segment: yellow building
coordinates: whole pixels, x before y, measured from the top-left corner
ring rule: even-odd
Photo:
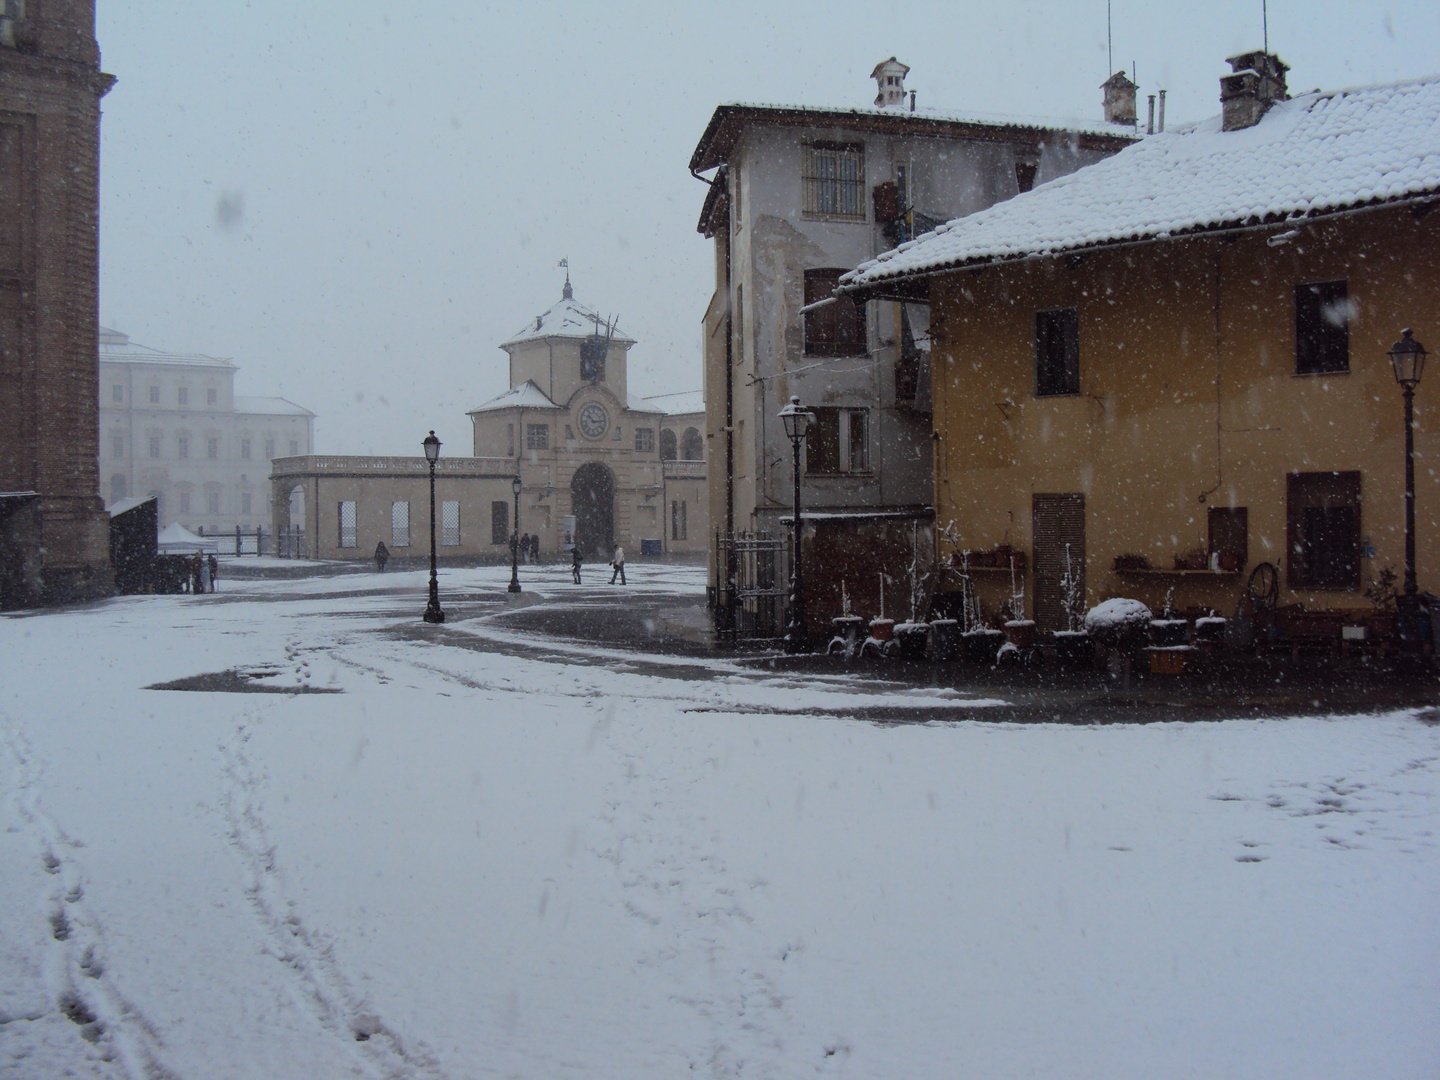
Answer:
[[[1222,117],[1151,137],[1105,161],[964,219],[858,268],[841,286],[860,298],[927,295],[931,306],[938,556],[984,563],[998,546],[1016,550],[1025,608],[1045,629],[1065,627],[1067,555],[1076,589],[1070,608],[1116,595],[1231,613],[1259,563],[1278,568],[1278,602],[1325,609],[1367,607],[1363,591],[1385,567],[1404,570],[1404,407],[1386,352],[1408,327],[1425,343],[1440,340],[1440,209],[1440,78],[1288,99],[1280,61],[1257,52],[1230,60],[1236,72],[1222,81]],[[1440,495],[1429,385],[1416,395],[1417,564],[1420,589],[1440,590]],[[1011,574],[982,568],[968,575],[989,612],[1012,595]]]

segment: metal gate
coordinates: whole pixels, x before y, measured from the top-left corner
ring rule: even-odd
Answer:
[[[787,617],[790,570],[790,537],[776,537],[767,532],[741,532],[732,535],[717,531],[714,549],[717,560],[716,618],[721,640],[730,643],[776,640],[783,635]]]

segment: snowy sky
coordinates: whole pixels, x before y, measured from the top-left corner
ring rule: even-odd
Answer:
[[[152,347],[233,357],[241,394],[282,394],[317,411],[316,449],[329,453],[413,453],[430,427],[458,454],[471,449],[467,410],[507,388],[502,341],[560,297],[559,258],[569,258],[578,299],[613,315],[639,344],[631,351],[631,392],[653,394],[699,388],[699,322],[714,282],[710,246],[693,230],[705,189],[687,174],[686,162],[715,104],[737,100],[848,106],[872,101],[871,67],[893,53],[913,68],[908,81],[923,106],[1098,118],[1107,62],[1104,0],[1064,3],[875,3],[795,4],[483,4],[458,0],[422,5],[332,0],[130,4],[99,0],[97,29],[105,69],[120,79],[102,105],[101,321]],[[1440,7],[1431,2],[1271,1],[1270,44],[1289,65],[1292,91],[1428,75],[1440,70]],[[1142,95],[1166,87],[1172,123],[1215,114],[1224,56],[1261,45],[1261,0],[1220,0],[1207,4],[1112,0],[1115,68],[1135,64]]]

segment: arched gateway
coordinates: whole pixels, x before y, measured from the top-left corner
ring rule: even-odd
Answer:
[[[605,465],[597,462],[588,462],[576,470],[571,479],[571,500],[575,523],[576,546],[585,554],[609,556],[613,550],[614,536],[614,503],[615,483],[613,475]]]

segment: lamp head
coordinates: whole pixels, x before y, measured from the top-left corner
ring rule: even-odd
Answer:
[[[513,477],[511,486],[512,488],[512,493],[517,496],[520,494],[522,486],[521,478],[518,474]]]
[[[428,436],[424,439],[422,444],[427,461],[433,464],[438,460],[441,441],[436,437],[435,433],[432,429]]]
[[[779,415],[782,420],[787,437],[793,442],[798,442],[806,437],[808,430],[814,419],[814,414],[801,406],[798,396],[792,396],[788,404],[780,411]]]
[[[1422,344],[1412,338],[1412,329],[1403,330],[1401,340],[1395,343],[1388,353],[1396,381],[1408,391],[1413,391],[1421,380],[1425,360],[1427,353]]]

